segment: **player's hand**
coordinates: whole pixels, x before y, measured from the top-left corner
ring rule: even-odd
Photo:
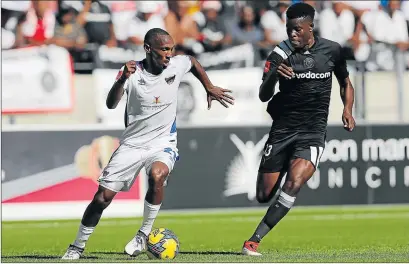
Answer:
[[[286,65],[285,62],[282,62],[279,66],[277,70],[277,71],[279,74],[280,75],[287,79],[292,79],[294,76],[295,75],[292,68]]]
[[[108,48],[117,47],[117,43],[116,39],[109,39],[105,44]]]
[[[407,44],[404,42],[398,42],[395,44],[397,47],[398,48],[402,51],[406,51],[407,47]]]
[[[350,111],[346,109],[344,109],[342,117],[342,120],[344,125],[344,129],[351,132],[354,128],[356,124],[354,119]]]
[[[132,60],[130,61],[128,61],[124,66],[124,70],[122,74],[121,79],[125,80],[129,78],[131,74],[135,73],[136,69],[136,61]]]
[[[207,89],[207,95],[208,109],[212,108],[211,107],[211,104],[213,100],[216,100],[225,107],[228,108],[228,106],[226,103],[226,102],[232,105],[234,104],[234,99],[231,95],[227,94],[233,92],[230,90],[221,88],[216,86],[212,86],[210,89]]]

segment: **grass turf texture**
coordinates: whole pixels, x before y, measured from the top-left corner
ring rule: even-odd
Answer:
[[[366,207],[354,207],[294,208],[264,239],[259,247],[262,257],[250,257],[239,255],[243,243],[252,233],[264,214],[265,210],[214,212],[179,214],[160,213],[154,227],[165,227],[175,232],[181,243],[180,253],[172,262],[409,262],[409,206]],[[78,228],[79,220],[66,220],[62,221],[42,221],[2,222],[2,262],[59,262],[67,247],[74,239]],[[135,258],[128,257],[122,253],[127,242],[131,239],[141,222],[141,218],[115,219],[102,218],[98,226],[89,240],[82,262],[153,262],[144,254]]]

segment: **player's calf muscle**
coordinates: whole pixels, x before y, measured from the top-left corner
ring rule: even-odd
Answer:
[[[149,177],[148,180],[149,189],[153,191],[154,192],[158,192],[162,190],[164,182],[164,177]]]
[[[291,196],[293,196],[297,195],[300,190],[302,186],[302,185],[301,181],[288,180],[284,185],[282,189],[285,193]]]
[[[109,205],[112,201],[116,193],[112,191],[106,189],[100,186],[92,201],[91,202],[84,213],[82,221],[81,221],[84,226],[89,227],[93,227],[97,225],[100,219],[103,212]]]

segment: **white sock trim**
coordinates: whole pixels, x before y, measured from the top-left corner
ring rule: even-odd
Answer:
[[[296,197],[293,197],[287,194],[282,191],[281,192],[279,196],[278,201],[278,202],[282,204],[284,206],[288,208],[291,208],[293,205],[295,201]]]

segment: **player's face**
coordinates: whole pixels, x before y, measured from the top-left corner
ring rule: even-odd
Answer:
[[[399,9],[401,5],[400,1],[389,1],[388,6],[389,4],[389,9],[393,12]]]
[[[252,8],[248,6],[247,6],[243,8],[242,17],[243,21],[247,24],[248,24],[248,25],[253,23],[254,21],[254,12]]]
[[[157,68],[161,69],[165,69],[169,65],[170,59],[173,55],[175,46],[172,37],[167,35],[160,35],[154,42],[150,48],[150,52],[154,66]]]
[[[46,11],[49,7],[49,2],[47,1],[32,1],[33,5],[33,7],[38,17],[43,17]]]
[[[307,45],[309,41],[312,36],[312,22],[307,19],[300,18],[296,18],[294,19],[288,20],[286,26],[287,30],[287,34],[290,41],[294,48],[303,48]]]

